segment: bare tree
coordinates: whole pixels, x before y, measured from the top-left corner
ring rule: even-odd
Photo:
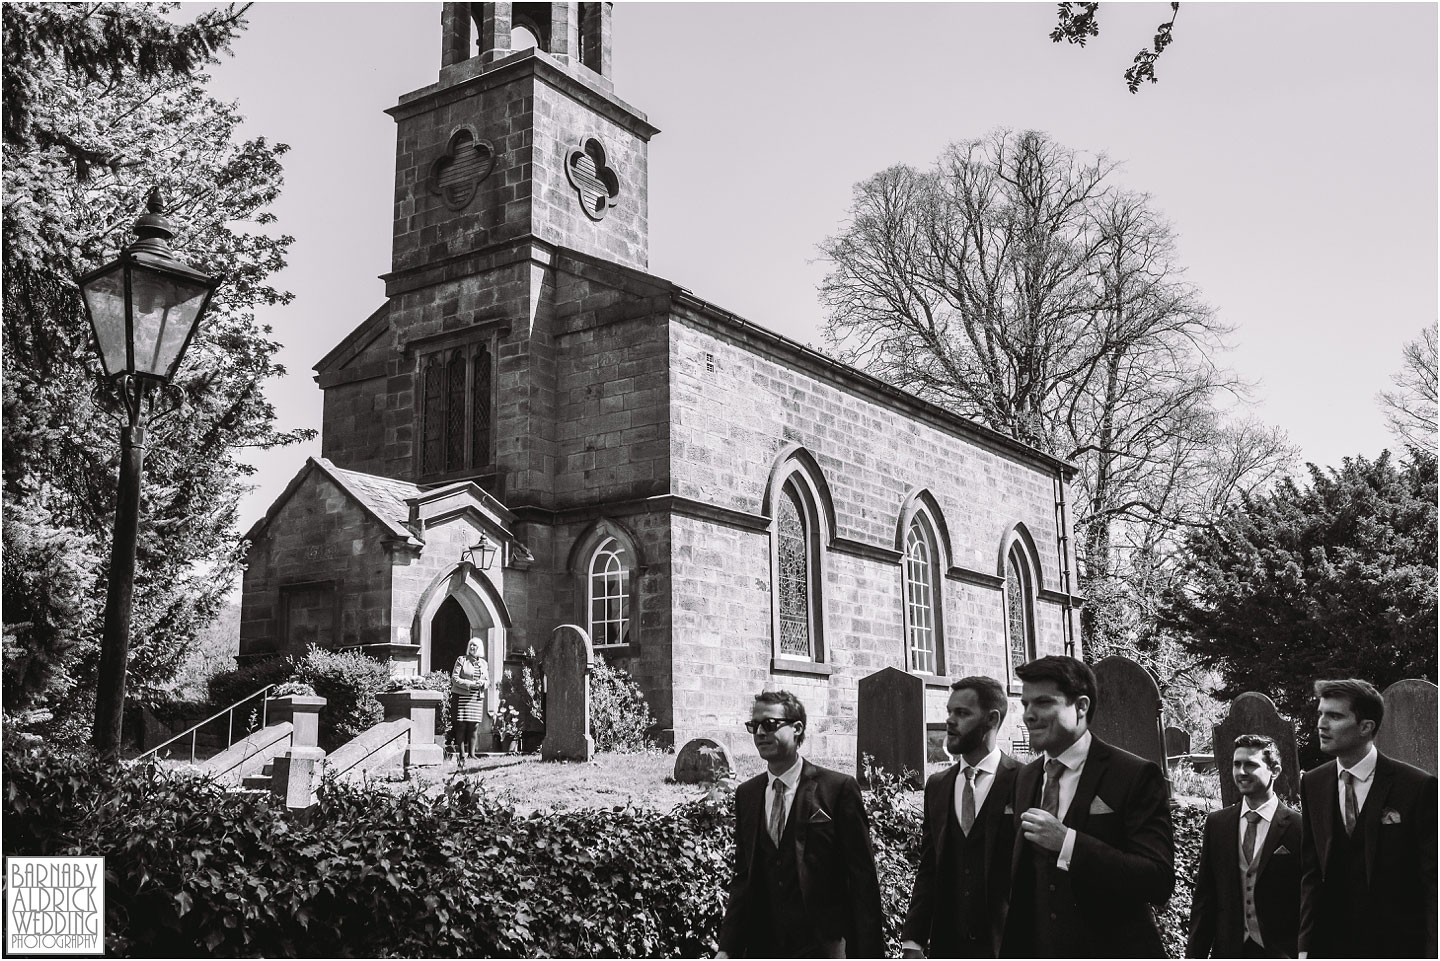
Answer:
[[[1440,350],[1437,346],[1437,332],[1434,326],[1423,328],[1420,337],[1404,344],[1402,369],[1391,378],[1398,390],[1394,392],[1381,392],[1379,399],[1392,432],[1407,445],[1427,450],[1435,449],[1437,437],[1437,368],[1440,364]]]
[[[838,356],[922,397],[1078,464],[1076,534],[1080,572],[1091,600],[1083,613],[1087,645],[1131,644],[1150,633],[1154,596],[1177,567],[1170,559],[1177,530],[1206,521],[1242,492],[1267,481],[1292,456],[1282,434],[1226,420],[1219,407],[1245,402],[1245,385],[1214,362],[1228,332],[1181,275],[1171,230],[1146,197],[1109,184],[1116,165],[1105,157],[1084,157],[1035,132],[1001,131],[950,147],[930,171],[894,166],[857,185],[849,221],[821,246],[832,267],[820,291],[829,312],[826,339]]]

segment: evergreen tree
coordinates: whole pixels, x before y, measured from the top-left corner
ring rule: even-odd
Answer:
[[[1387,452],[1374,461],[1348,457],[1339,469],[1323,470],[1312,465],[1308,486],[1287,478],[1268,494],[1246,498],[1241,506],[1190,536],[1186,584],[1169,596],[1161,620],[1201,662],[1218,670],[1224,685],[1215,693],[1227,700],[1251,690],[1270,694],[1282,712],[1296,720],[1306,738],[1313,729],[1313,680],[1328,677],[1362,677],[1382,688],[1402,678],[1436,678],[1437,592],[1437,464],[1434,452],[1411,449],[1409,459],[1397,466]]]
[[[267,281],[282,266],[291,237],[274,234],[269,207],[281,189],[283,144],[237,139],[240,114],[205,94],[202,68],[242,30],[244,7],[212,11],[185,25],[162,16],[174,5],[29,3],[4,5],[3,325],[4,700],[11,710],[47,704],[80,711],[93,692],[115,499],[121,413],[104,378],[74,279],[112,258],[132,240],[131,227],[152,185],[168,194],[177,256],[223,282],[169,392],[155,393],[145,466],[128,691],[142,699],[170,679],[197,632],[214,617],[237,572],[241,555],[235,514],[247,467],[235,457],[239,448],[287,443],[310,432],[279,433],[262,386],[282,370],[273,360],[277,342],[254,318],[254,307],[286,303],[291,297]]]

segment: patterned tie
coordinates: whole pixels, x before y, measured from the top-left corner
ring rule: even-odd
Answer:
[[[774,795],[773,804],[769,824],[769,833],[775,845],[779,847],[785,824],[785,811],[784,804],[786,788],[785,783],[777,778],[772,782]]]
[[[974,824],[976,817],[976,808],[974,790],[974,778],[977,772],[975,768],[967,765],[963,772],[965,783],[962,794],[960,818],[960,823],[963,833],[968,836]]]
[[[1358,813],[1358,807],[1355,789],[1355,777],[1349,770],[1342,772],[1342,777],[1345,787],[1345,807],[1344,811],[1345,827],[1347,835],[1352,835],[1356,825]]]
[[[1243,866],[1247,871],[1254,860],[1257,835],[1257,826],[1261,818],[1260,812],[1251,810],[1246,812],[1245,816],[1247,823],[1242,842],[1242,851],[1244,862]]]
[[[1043,789],[1041,807],[1053,816],[1058,818],[1060,801],[1059,796],[1060,778],[1065,766],[1057,759],[1050,759],[1045,762],[1045,772],[1046,778]]]

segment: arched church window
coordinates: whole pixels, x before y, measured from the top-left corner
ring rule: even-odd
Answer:
[[[781,655],[807,658],[811,656],[812,646],[811,616],[812,572],[810,561],[809,535],[797,493],[792,485],[787,484],[782,493],[776,519],[776,541],[778,557],[779,589],[780,651]]]
[[[591,555],[588,574],[589,596],[589,632],[594,646],[620,645],[628,643],[628,628],[630,601],[628,569],[630,565],[624,554],[624,547],[613,537],[606,537]]]
[[[909,667],[911,671],[932,675],[941,673],[943,664],[937,606],[940,595],[936,543],[936,539],[924,512],[918,510],[910,522],[906,537],[903,584],[906,609],[906,626]]]
[[[833,510],[824,476],[811,453],[792,443],[777,455],[767,486],[762,508],[770,520],[770,565],[772,601],[772,670],[794,670],[804,673],[829,674],[818,667],[827,661],[824,612],[825,554],[833,524]],[[813,669],[800,662],[815,664]]]
[[[482,471],[493,463],[493,355],[490,347],[484,344],[438,351],[420,360],[421,380],[419,473],[423,479],[434,479]]]
[[[1018,686],[1019,682],[1015,674],[1017,667],[1035,658],[1033,595],[1033,577],[1027,557],[1018,540],[1010,549],[1007,556],[1004,595],[1006,626],[1012,684]]]

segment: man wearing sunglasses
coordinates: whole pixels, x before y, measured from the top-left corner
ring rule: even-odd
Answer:
[[[806,712],[799,699],[785,690],[757,694],[747,728],[768,770],[742,784],[736,791],[737,864],[720,930],[718,957],[883,957],[880,892],[867,819],[857,783],[852,777],[814,765],[798,756],[806,727]]]

